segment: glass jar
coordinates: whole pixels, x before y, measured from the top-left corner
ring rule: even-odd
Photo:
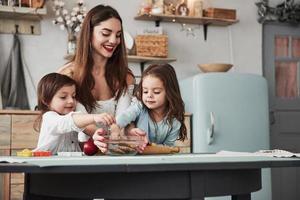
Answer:
[[[74,55],[76,51],[76,41],[77,43],[76,38],[76,36],[72,34],[69,34],[68,37],[67,52],[68,55]]]

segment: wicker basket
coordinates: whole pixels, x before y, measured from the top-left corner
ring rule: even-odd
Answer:
[[[135,39],[136,49],[136,54],[139,56],[160,57],[167,57],[168,55],[168,36],[166,35],[137,35]]]

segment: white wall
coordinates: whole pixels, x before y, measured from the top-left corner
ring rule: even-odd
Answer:
[[[199,25],[196,31],[196,39],[191,36],[187,37],[185,32],[180,31],[181,27],[179,24],[162,22],[161,25],[166,33],[169,35],[169,56],[177,58],[177,62],[170,63],[175,67],[179,80],[200,72],[197,66],[198,63],[221,62],[231,62],[235,65],[231,71],[236,72],[262,74],[262,26],[257,21],[257,9],[255,5],[256,0],[225,0],[211,0],[209,4],[215,7],[232,8],[236,9],[239,22],[231,26],[225,27],[208,26],[208,39],[204,42],[203,33],[203,27]],[[23,49],[24,57],[34,81],[35,86],[41,77],[47,73],[55,71],[66,62],[63,58],[66,53],[67,41],[67,35],[66,31],[61,31],[58,26],[54,26],[52,23],[54,16],[52,9],[52,1],[47,1],[48,13],[41,22],[41,28],[42,34],[39,36],[21,35],[21,40],[23,44]],[[85,0],[88,9],[100,3],[108,4],[117,9],[123,19],[124,29],[134,36],[138,27],[154,26],[154,22],[142,21],[133,20],[138,10],[142,0]],[[0,67],[6,65],[12,43],[12,34],[0,34]],[[35,89],[30,83],[28,76],[26,76],[30,102],[32,109],[36,103],[36,98]],[[132,70],[139,75],[139,65],[134,63],[130,63]],[[74,6],[76,0],[67,1],[69,8]],[[196,25],[188,25],[190,26],[197,27]]]

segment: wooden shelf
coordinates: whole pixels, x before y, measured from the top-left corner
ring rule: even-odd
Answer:
[[[132,55],[128,55],[128,62],[143,63],[167,63],[176,61],[176,58],[166,58],[152,57],[148,57]]]
[[[139,20],[152,21],[167,22],[182,23],[191,24],[210,25],[222,26],[226,26],[234,24],[238,22],[238,20],[224,19],[215,18],[203,17],[199,18],[201,17],[182,16],[172,15],[160,15],[142,14],[144,15],[139,15],[134,18],[134,19]]]
[[[156,26],[160,26],[160,22],[170,22],[184,24],[194,24],[203,25],[204,39],[205,41],[207,37],[207,31],[208,25],[221,26],[228,26],[234,24],[238,22],[238,20],[226,19],[215,18],[205,17],[194,17],[188,16],[168,15],[157,15],[147,14],[143,14],[135,17],[134,19],[137,20],[151,21],[155,21]]]
[[[47,14],[47,12],[46,8],[37,8],[21,7],[3,6],[0,5],[0,17],[3,18],[7,18],[12,19],[10,18],[17,19],[15,18],[30,19],[34,20],[32,19],[40,20],[42,16]]]
[[[152,57],[139,56],[133,55],[128,55],[128,62],[140,63],[141,73],[144,71],[144,67],[146,63],[168,63],[176,61],[176,58],[168,58]]]
[[[144,69],[144,65],[147,63],[168,63],[176,61],[176,58],[169,58],[151,57],[139,56],[133,55],[129,55],[127,56],[128,62],[136,63],[140,63],[141,71],[142,73]],[[71,54],[69,54],[64,56],[64,59],[69,60],[74,56]]]

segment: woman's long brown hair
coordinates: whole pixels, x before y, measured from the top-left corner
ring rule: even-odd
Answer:
[[[105,21],[111,18],[115,18],[119,20],[122,26],[122,20],[117,11],[113,8],[109,6],[103,5],[98,5],[89,11],[84,19],[81,30],[79,38],[77,42],[77,48],[76,53],[73,59],[74,69],[74,74],[73,79],[77,82],[78,88],[78,96],[79,100],[85,107],[88,112],[91,112],[97,105],[96,99],[91,92],[95,85],[95,81],[92,74],[92,68],[94,63],[92,55],[91,43],[92,39],[93,31],[94,27],[98,25],[103,21]],[[131,72],[128,67],[128,64],[126,54],[126,49],[124,40],[123,27],[122,29],[121,38],[121,42],[115,50],[111,58],[109,58],[106,64],[105,69],[105,78],[110,89],[112,97],[114,95],[117,101],[126,90],[127,88],[126,76]]]
[[[165,116],[170,127],[172,127],[172,121],[175,117],[181,124],[180,132],[178,139],[184,141],[187,137],[187,132],[186,127],[184,121],[184,115],[185,111],[184,107],[184,103],[182,99],[178,82],[175,70],[171,65],[167,64],[154,64],[145,69],[142,75],[141,81],[138,86],[137,93],[137,97],[142,103],[142,97],[143,91],[142,84],[145,77],[150,75],[159,79],[162,81],[166,92],[167,106],[165,110]],[[154,121],[154,119],[150,112],[149,112],[152,120]]]
[[[76,82],[71,78],[65,75],[64,75],[57,73],[50,73],[41,78],[41,79],[38,84],[37,94],[38,96],[38,103],[37,107],[40,112],[41,110],[41,112],[37,118],[34,123],[34,130],[39,131],[41,123],[42,116],[45,112],[50,111],[49,106],[54,96],[57,92],[60,89],[65,86],[70,86],[74,85],[76,88]]]

